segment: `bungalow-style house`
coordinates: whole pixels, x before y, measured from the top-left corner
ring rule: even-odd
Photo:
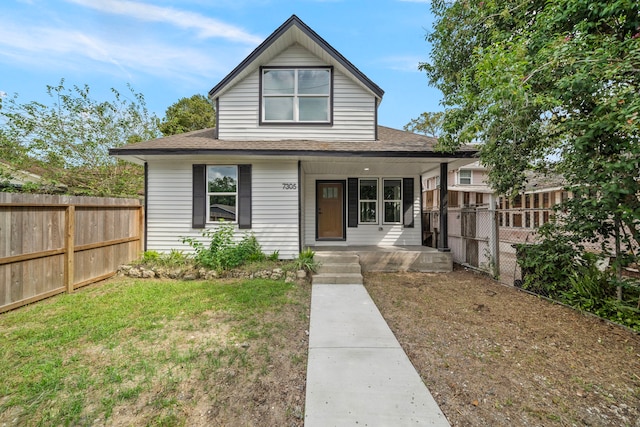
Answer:
[[[378,107],[385,92],[294,14],[209,92],[217,113],[216,127],[110,149],[111,154],[145,166],[146,198],[146,248],[150,250],[190,249],[181,243],[181,237],[198,237],[203,229],[215,229],[220,219],[237,224],[238,233],[252,231],[267,254],[278,250],[281,259],[295,258],[303,247],[422,245],[421,200],[421,175],[435,171],[446,176],[448,168],[469,163],[476,152],[472,149],[464,149],[452,154],[436,153],[433,148],[436,141],[432,138],[378,125]],[[438,249],[447,251],[446,234]]]

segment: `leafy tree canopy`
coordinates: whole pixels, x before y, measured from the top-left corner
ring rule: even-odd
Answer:
[[[437,137],[441,134],[442,130],[444,116],[444,112],[423,112],[418,118],[412,119],[409,123],[404,126],[404,130],[416,133],[420,133],[432,137]]]
[[[433,47],[429,61],[421,64],[431,83],[443,92],[446,113],[441,144],[446,149],[453,149],[462,143],[482,142],[481,159],[489,168],[491,182],[497,191],[507,194],[520,190],[525,178],[527,168],[551,169],[564,175],[574,196],[568,203],[564,230],[586,240],[595,241],[604,237],[603,250],[615,235],[628,248],[637,246],[640,236],[640,84],[640,3],[636,0],[446,0],[433,0],[432,7],[436,17],[435,30],[426,37]]]
[[[214,127],[216,122],[214,106],[210,99],[202,95],[196,94],[189,98],[182,98],[167,108],[164,119],[160,125],[160,129],[164,136],[173,135],[196,130]]]
[[[84,195],[113,196],[135,195],[144,188],[141,167],[109,157],[108,149],[126,144],[159,137],[157,118],[147,110],[144,97],[129,87],[128,97],[112,88],[113,99],[109,101],[97,101],[91,98],[89,86],[66,88],[62,79],[58,86],[47,86],[46,90],[51,100],[49,106],[38,102],[20,103],[17,95],[0,99],[0,154],[16,168],[31,169],[35,164],[39,174],[49,181],[67,185],[71,193]]]

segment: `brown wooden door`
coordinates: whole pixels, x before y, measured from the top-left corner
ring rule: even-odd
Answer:
[[[316,195],[317,203],[317,235],[318,239],[344,239],[344,182],[318,182]]]

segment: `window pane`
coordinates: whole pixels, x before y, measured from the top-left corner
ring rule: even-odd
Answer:
[[[360,200],[377,200],[377,180],[360,180]]]
[[[376,223],[376,202],[360,202],[360,223]]]
[[[293,97],[264,97],[265,120],[282,121],[289,121],[293,120]]]
[[[209,197],[210,205],[210,216],[209,221],[220,221],[218,220],[232,221],[236,221],[236,195],[225,196],[213,195]]]
[[[327,122],[329,119],[329,99],[326,97],[298,97],[299,105],[299,121],[320,121]]]
[[[294,70],[264,70],[263,87],[263,95],[276,94],[294,94]]]
[[[208,192],[236,192],[237,186],[237,170],[235,166],[208,166]]]
[[[459,173],[459,183],[465,185],[470,185],[471,183],[471,177],[472,171],[470,170],[460,170]]]
[[[384,196],[384,200],[401,200],[401,180],[384,180],[384,191],[383,189]]]
[[[401,202],[384,202],[384,222],[391,223],[398,223],[402,220],[400,218],[401,208]]]
[[[330,82],[330,74],[329,70],[298,70],[298,94],[329,94]]]

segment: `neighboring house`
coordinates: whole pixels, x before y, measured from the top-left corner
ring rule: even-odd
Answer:
[[[10,164],[0,160],[0,191],[20,192],[26,189],[42,191],[49,193],[65,193],[67,189],[66,185],[57,184],[53,184],[39,175],[35,173],[17,168]]]
[[[514,244],[534,241],[537,228],[550,220],[554,212],[553,206],[565,200],[570,194],[564,190],[564,181],[559,176],[544,176],[527,171],[527,181],[523,193],[511,198],[497,195],[488,184],[488,171],[478,161],[449,171],[447,201],[449,214],[447,223],[448,241],[455,261],[461,263],[484,269],[500,276],[501,281],[510,284],[519,273],[516,265]],[[423,179],[423,189],[425,236],[425,243],[430,246],[434,246],[439,229],[440,192],[440,176],[426,175]]]
[[[378,125],[378,109],[384,91],[294,15],[281,26],[208,93],[216,106],[217,127],[111,149],[110,154],[145,166],[146,186],[146,247],[154,250],[189,249],[181,244],[181,237],[198,237],[203,229],[215,228],[217,217],[237,223],[238,233],[252,231],[266,252],[279,251],[280,258],[295,258],[303,247],[374,245],[421,245],[421,176],[427,172],[448,170],[470,162],[476,151],[466,147],[453,154],[434,153],[435,139]],[[439,248],[447,250],[446,241]]]

